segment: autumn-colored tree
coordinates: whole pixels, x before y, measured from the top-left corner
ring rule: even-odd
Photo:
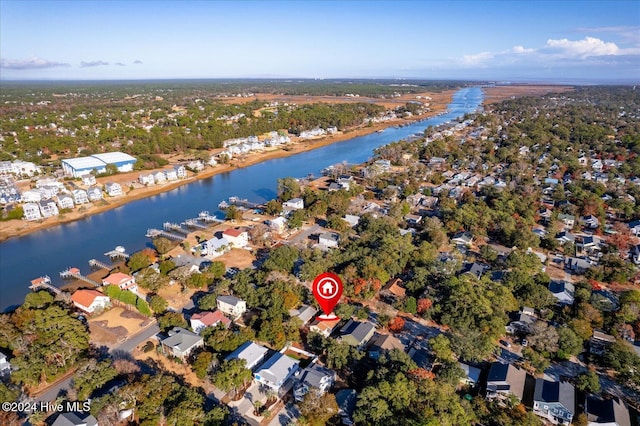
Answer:
[[[621,222],[616,222],[613,226],[614,233],[609,236],[606,240],[608,244],[616,248],[619,253],[627,253],[631,244],[631,236],[630,231],[628,226]]]
[[[405,320],[401,317],[397,316],[389,322],[388,327],[389,331],[396,333],[400,332],[404,329],[405,325]]]
[[[412,369],[407,371],[407,375],[411,378],[415,380],[432,380],[435,378],[435,374],[425,369],[421,368],[415,368],[417,369]]]
[[[430,309],[433,305],[433,303],[431,299],[425,298],[419,298],[417,304],[417,314],[421,314],[425,312]]]

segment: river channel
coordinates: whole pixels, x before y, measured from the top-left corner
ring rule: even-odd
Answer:
[[[231,196],[236,196],[260,203],[276,197],[277,179],[285,177],[304,177],[310,174],[319,176],[322,169],[330,165],[345,161],[350,164],[362,163],[371,158],[375,148],[400,140],[421,132],[429,126],[435,126],[462,116],[466,113],[476,111],[483,101],[483,92],[479,87],[463,88],[455,93],[447,113],[403,127],[387,129],[383,132],[354,138],[288,157],[266,161],[249,167],[238,169],[195,182],[158,195],[132,202],[115,209],[77,221],[36,232],[0,243],[0,311],[5,311],[22,302],[31,280],[44,275],[50,276],[55,285],[62,284],[58,273],[72,266],[78,267],[85,273],[89,272],[88,260],[93,258],[109,262],[102,254],[121,244],[130,253],[140,250],[151,242],[144,236],[148,228],[161,228],[165,221],[181,223],[186,219],[196,217],[200,211],[207,210],[213,212],[218,210],[217,205]]]

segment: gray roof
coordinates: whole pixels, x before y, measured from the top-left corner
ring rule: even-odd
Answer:
[[[267,348],[250,341],[246,342],[226,357],[225,360],[238,359],[244,359],[246,362],[246,368],[251,369],[255,367],[264,357],[268,350]]]
[[[507,388],[502,388],[498,385],[498,390],[504,391],[508,391],[516,396],[521,400],[523,396],[526,377],[526,371],[518,368],[511,364],[505,364],[498,362],[493,362],[491,366],[487,380],[487,384],[494,382],[506,382],[509,387]]]
[[[229,305],[235,306],[240,302],[243,300],[233,296],[226,296],[222,295],[224,296],[218,296],[217,299],[219,301],[225,303]]]
[[[600,423],[611,423],[615,422],[618,426],[631,426],[630,416],[628,408],[617,398],[605,399],[601,399],[593,395],[588,395],[585,404],[585,409],[589,422]]]
[[[51,426],[97,426],[98,423],[95,417],[88,413],[75,413],[70,412],[66,413],[60,413],[53,423],[51,423]]]
[[[406,346],[398,339],[394,336],[389,334],[385,335],[376,333],[375,332],[372,344],[369,350],[389,350],[398,349],[404,351]]]
[[[372,323],[368,322],[358,322],[350,319],[340,331],[341,336],[345,337],[348,336],[352,337],[357,343],[359,345],[365,343],[367,339],[371,337],[371,335],[375,329],[375,327]]]
[[[297,370],[299,362],[292,358],[279,352],[275,354],[265,362],[256,374],[264,378],[272,383],[279,384],[287,378],[293,371]]]
[[[334,379],[336,374],[334,371],[316,364],[313,364],[305,369],[300,377],[299,381],[309,387],[318,388],[320,387],[322,378],[328,376]]]
[[[175,327],[169,331],[168,335],[170,336],[160,342],[164,345],[169,347],[176,348],[182,352],[187,351],[202,341],[202,337],[197,334],[183,328],[179,327]]]
[[[560,403],[569,411],[574,414],[576,405],[575,396],[575,389],[573,385],[568,382],[553,382],[538,378],[536,381],[534,395],[534,401],[549,403]]]
[[[318,311],[310,305],[304,305],[297,309],[293,309],[288,312],[291,317],[297,317],[305,324],[313,318]]]
[[[459,362],[459,366],[461,367],[464,372],[465,376],[471,381],[474,383],[478,383],[480,378],[481,370],[480,369],[461,362]]]

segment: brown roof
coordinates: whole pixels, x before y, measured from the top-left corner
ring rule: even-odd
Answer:
[[[196,313],[190,318],[193,320],[199,320],[206,326],[210,326],[219,322],[221,322],[226,325],[230,324],[231,321],[226,317],[225,317],[223,313],[217,310],[211,312],[211,311]]]
[[[224,231],[223,230],[223,235],[228,235],[233,237],[237,237],[241,235],[244,231],[240,229],[228,229]]]
[[[82,289],[76,291],[71,297],[72,301],[84,307],[89,307],[94,301],[96,297],[105,296],[104,294],[100,292],[95,290],[86,289]]]
[[[329,330],[333,329],[340,321],[340,319],[339,318],[332,320],[319,320],[317,317],[311,324],[310,326],[313,326],[317,328],[322,331]]]
[[[383,289],[384,290],[389,292],[398,297],[404,297],[406,293],[406,290],[402,287],[400,285],[403,281],[399,278],[397,278],[392,281],[388,282]]]

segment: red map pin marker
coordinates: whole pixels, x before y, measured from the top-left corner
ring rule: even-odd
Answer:
[[[325,272],[317,276],[313,282],[312,289],[315,299],[326,314],[319,317],[322,319],[336,319],[337,317],[331,313],[332,311],[339,301],[343,291],[343,285],[339,277],[335,274],[329,272]]]

